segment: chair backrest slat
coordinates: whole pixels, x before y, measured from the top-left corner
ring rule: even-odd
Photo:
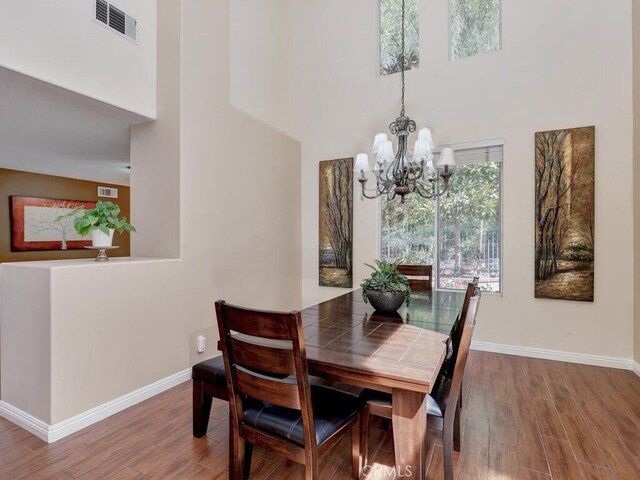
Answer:
[[[301,408],[298,386],[295,380],[289,378],[281,380],[272,378],[235,366],[234,373],[237,391],[252,398],[261,400],[281,407],[300,410]]]
[[[398,269],[403,275],[410,276],[431,276],[432,272],[432,265],[408,265],[402,264],[398,265]]]
[[[408,278],[410,288],[414,291],[426,291],[431,290],[431,280],[428,280],[424,279],[424,280]]]
[[[216,312],[227,378],[230,401],[231,421],[239,429],[244,419],[245,402],[252,399],[300,411],[304,434],[305,448],[317,449],[307,361],[304,345],[302,320],[299,312],[282,313],[247,309],[227,304],[223,301],[216,301]]]
[[[275,346],[271,346],[261,345],[252,341],[253,337],[240,338],[236,335],[230,338],[230,342],[235,363],[250,370],[260,372],[264,371],[266,365],[270,373],[281,375],[295,375],[296,372],[294,358],[294,353],[289,342],[289,348],[279,348]],[[286,343],[282,341],[276,341],[280,344]]]
[[[398,265],[398,271],[408,278],[411,289],[417,291],[427,291],[432,290],[432,265]],[[413,277],[428,277],[426,278],[411,278]]]
[[[271,339],[280,340],[292,340],[290,321],[289,313],[270,312],[257,310],[250,310],[226,304],[225,305],[225,319],[227,327],[232,331],[249,335]]]

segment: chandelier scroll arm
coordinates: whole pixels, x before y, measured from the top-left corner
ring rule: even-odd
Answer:
[[[379,197],[384,193],[378,189],[367,189],[365,185],[368,179],[364,178],[359,178],[358,180],[361,186],[361,196],[368,199],[375,199]],[[372,196],[369,192],[375,192]]]

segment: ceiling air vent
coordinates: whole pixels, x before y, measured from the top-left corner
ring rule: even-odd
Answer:
[[[137,20],[116,7],[105,0],[95,0],[95,20],[132,40],[137,41]]]
[[[113,6],[114,5],[109,5],[109,26],[122,34],[126,34],[125,23],[126,14]]]
[[[98,197],[114,198],[118,198],[118,189],[116,188],[112,188],[100,186],[98,186]]]
[[[108,24],[108,3],[103,0],[96,0],[96,20],[104,24]]]

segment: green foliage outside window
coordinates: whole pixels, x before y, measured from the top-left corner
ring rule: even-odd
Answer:
[[[382,217],[382,246],[381,257],[386,260],[392,261],[400,258],[404,264],[433,264],[435,260],[435,201],[427,200],[415,194],[407,196],[404,205],[396,200],[389,201],[383,200]]]
[[[401,54],[402,54],[401,41],[402,11],[402,0],[380,0],[380,75],[400,72],[402,67]],[[418,0],[406,0],[405,35],[405,42],[406,70],[419,66],[419,23]]]
[[[501,49],[501,0],[450,0],[451,60],[459,59],[487,52],[495,51]]]
[[[501,224],[501,163],[490,163],[458,165],[451,180],[449,193],[437,200],[429,200],[416,195],[409,195],[404,206],[397,200],[383,201],[381,233],[381,259],[386,260],[401,259],[404,264],[432,264],[438,280],[437,287],[441,289],[463,289],[474,276],[480,276],[480,289],[500,292]]]

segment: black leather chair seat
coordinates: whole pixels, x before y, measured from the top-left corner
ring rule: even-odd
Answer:
[[[227,388],[225,369],[223,357],[219,356],[206,360],[197,364],[192,367],[192,379],[197,380],[201,380],[222,388]]]
[[[357,396],[334,389],[317,385],[311,385],[311,392],[317,444],[321,444],[359,413],[363,405],[363,401]],[[261,402],[248,405],[244,413],[244,422],[247,424],[302,445],[304,444],[302,423],[300,411],[284,408]]]
[[[443,417],[446,409],[446,404],[451,384],[451,380],[440,376],[431,395],[428,395],[426,405],[428,416]],[[381,403],[391,405],[392,399],[391,394],[368,389],[365,389],[361,395],[360,398],[365,402]]]

